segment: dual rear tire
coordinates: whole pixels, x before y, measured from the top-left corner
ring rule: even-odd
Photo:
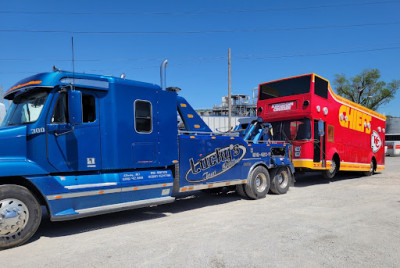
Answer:
[[[268,170],[264,167],[262,166],[258,166],[252,170],[246,184],[244,184],[244,190],[247,196],[251,199],[257,199],[264,198],[267,194],[270,188],[270,178]]]
[[[236,186],[236,190],[239,195],[245,198],[253,199],[257,199],[264,198],[267,194],[270,188],[270,178],[268,170],[262,166],[258,166],[252,170],[247,180],[246,184],[241,184]]]
[[[290,185],[292,181],[292,175],[288,168],[286,167],[282,167],[274,170],[273,173],[271,182],[270,191],[275,194],[286,194],[289,189]]]
[[[292,178],[290,171],[285,167],[274,169],[271,173],[271,177],[268,170],[263,166],[258,166],[252,170],[247,180],[246,184],[237,185],[236,190],[239,195],[245,198],[254,199],[259,199],[265,197],[269,191],[276,194],[284,194],[288,191]]]

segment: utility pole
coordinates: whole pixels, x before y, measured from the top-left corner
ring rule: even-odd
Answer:
[[[228,131],[232,130],[231,129],[231,50],[229,47],[228,52]]]

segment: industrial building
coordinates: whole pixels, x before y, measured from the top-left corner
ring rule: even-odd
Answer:
[[[202,109],[196,110],[197,112],[211,129],[214,131],[218,131],[223,132],[229,131],[228,104],[228,96],[224,96],[222,99],[221,105],[214,105],[214,107],[209,109]],[[247,95],[231,95],[231,128],[238,125],[240,119],[252,117],[256,117],[256,108],[257,110],[256,100],[253,95],[252,99]]]
[[[389,156],[400,156],[400,117],[388,117],[386,121],[386,125],[385,144],[387,149],[386,154]]]

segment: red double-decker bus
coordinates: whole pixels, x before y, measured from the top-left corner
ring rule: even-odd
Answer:
[[[335,94],[332,90],[329,81],[315,74],[308,74],[260,84],[257,105],[257,115],[262,117],[264,121],[272,123],[272,139],[290,141],[293,146],[293,164],[297,170],[321,170],[325,178],[333,178],[338,171],[362,171],[366,175],[370,175],[377,171],[383,170],[385,162],[385,123],[386,117],[378,113]]]

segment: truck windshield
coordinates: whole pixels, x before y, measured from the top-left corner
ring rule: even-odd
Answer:
[[[280,97],[289,96],[300,94],[309,93],[311,84],[311,77],[311,75],[304,76],[293,78],[262,84],[260,86],[259,100],[263,100],[268,99]]]
[[[18,125],[27,124],[34,122],[38,119],[49,93],[47,89],[39,89],[41,90],[30,91],[24,94],[19,95],[15,97],[2,123],[2,126]]]
[[[272,139],[275,140],[292,141],[307,140],[311,139],[311,128],[310,119],[303,119],[289,120],[283,121],[271,122],[272,128]]]

